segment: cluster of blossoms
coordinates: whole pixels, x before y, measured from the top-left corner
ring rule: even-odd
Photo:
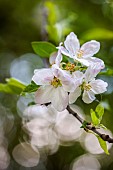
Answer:
[[[99,51],[100,47],[100,43],[94,40],[87,42],[80,47],[79,41],[76,36],[72,31],[66,38],[64,42],[64,46],[63,47],[61,42],[58,48],[57,46],[58,51],[57,53],[53,53],[50,57],[50,62],[51,66],[50,68],[38,69],[34,71],[34,75],[32,79],[37,85],[40,85],[40,87],[37,91],[35,95],[35,99],[36,103],[41,104],[51,103],[56,110],[60,112],[66,109],[67,105],[70,104],[74,103],[81,94],[82,94],[82,99],[85,103],[89,104],[95,100],[95,96],[96,94],[100,94],[106,91],[107,89],[108,84],[102,80],[98,79],[94,79],[100,71],[104,68],[104,62],[100,59],[97,58],[92,55],[96,54]],[[64,61],[63,63],[63,55],[64,55],[68,57],[70,62],[65,63]]]
[[[29,142],[18,145],[14,148],[13,152],[13,156],[17,162],[24,166],[30,167],[35,166],[38,164],[40,156],[39,152],[40,148],[44,148],[50,152],[50,154],[56,152],[59,146],[63,142],[69,142],[74,141],[78,136],[77,132],[81,133],[80,124],[74,116],[70,114],[66,108],[69,104],[73,104],[77,99],[78,97],[82,95],[82,100],[88,104],[92,102],[96,99],[95,95],[100,94],[106,91],[108,84],[100,79],[94,79],[97,75],[104,67],[104,62],[100,59],[93,56],[95,54],[99,51],[100,47],[100,43],[94,40],[88,42],[84,44],[80,47],[79,41],[76,36],[72,31],[66,38],[64,42],[64,47],[61,42],[58,48],[57,46],[58,51],[51,54],[50,59],[50,68],[46,68],[40,69],[35,70],[32,79],[36,84],[40,86],[35,93],[35,105],[30,106],[25,109],[23,117],[23,127],[24,131],[28,133],[29,137]],[[63,56],[68,57],[68,62],[64,62]]]

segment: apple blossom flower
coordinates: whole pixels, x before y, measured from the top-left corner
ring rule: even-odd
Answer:
[[[94,63],[101,63],[101,68],[104,68],[104,62],[100,59],[95,58],[97,57],[91,57],[99,51],[100,47],[100,43],[94,40],[92,40],[88,42],[87,42],[80,47],[80,44],[78,39],[76,35],[72,32],[66,37],[66,41],[65,39],[64,44],[65,47],[64,47],[60,45],[60,46],[56,48],[60,49],[61,53],[72,58],[77,61],[78,61],[83,64],[83,65],[88,66]]]
[[[61,70],[63,69],[59,68],[57,64],[53,64],[51,68],[38,69],[34,71],[34,75],[32,79],[36,84],[41,85],[35,94],[35,99],[36,103],[41,104],[42,104],[46,103],[51,102],[54,107],[59,111],[62,111],[67,107],[69,100],[68,92],[70,92],[74,91],[74,82],[72,78],[71,74],[70,74],[65,70]]]
[[[93,102],[95,100],[96,96],[94,95],[103,93],[108,90],[106,89],[108,85],[107,83],[102,80],[98,79],[97,80],[95,79],[96,75],[100,72],[101,68],[101,64],[99,63],[94,65],[89,66],[84,74],[85,75],[80,78],[82,79],[81,82],[80,80],[78,85],[75,85],[76,88],[75,88],[74,92],[70,92],[69,96],[69,100],[70,104],[75,102],[77,99],[81,94],[81,93],[83,89],[83,94],[82,99],[84,102],[88,104],[89,103]],[[76,80],[76,75],[75,78]]]

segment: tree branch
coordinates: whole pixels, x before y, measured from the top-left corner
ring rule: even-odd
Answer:
[[[87,133],[88,130],[90,130],[99,136],[105,141],[110,142],[108,143],[113,143],[113,138],[110,138],[109,135],[103,134],[99,132],[95,126],[92,126],[92,124],[88,122],[87,122],[81,118],[78,114],[71,109],[69,105],[68,104],[67,109],[71,115],[72,114],[76,119],[77,117],[77,119],[82,125],[85,121],[86,123],[86,125],[84,129]]]

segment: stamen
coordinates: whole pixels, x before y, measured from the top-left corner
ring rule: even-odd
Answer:
[[[81,58],[83,55],[84,51],[82,50],[78,50],[77,55],[78,58]]]
[[[51,85],[55,87],[56,89],[58,86],[62,86],[62,85],[59,79],[55,77],[54,77],[52,81],[51,80]]]
[[[91,85],[89,84],[84,84],[83,88],[85,89],[83,90],[89,91],[91,89]]]
[[[65,69],[68,71],[74,72],[75,70],[75,65],[72,63],[67,63]]]

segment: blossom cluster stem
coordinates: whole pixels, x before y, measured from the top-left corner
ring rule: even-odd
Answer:
[[[84,129],[87,133],[89,129],[91,131],[93,132],[99,136],[105,141],[110,142],[108,143],[113,143],[113,138],[112,138],[108,135],[100,133],[95,126],[94,127],[91,123],[87,122],[83,119],[75,112],[71,109],[69,105],[68,104],[67,109],[71,115],[72,114],[82,125],[85,121],[86,123],[86,127],[85,125]]]

